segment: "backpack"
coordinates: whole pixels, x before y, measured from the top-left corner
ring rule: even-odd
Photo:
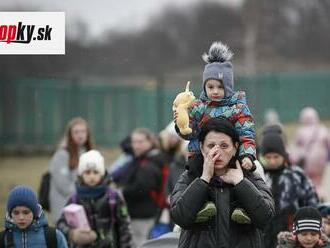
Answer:
[[[44,229],[44,234],[47,248],[57,248],[57,241],[56,228],[47,226],[45,226]],[[5,243],[7,243],[7,244],[6,248],[15,248],[14,242],[13,235],[12,231],[7,230],[0,232],[0,247],[5,247]]]
[[[50,211],[50,199],[49,201],[50,187],[51,175],[49,171],[47,171],[42,175],[38,192],[38,199],[40,204],[43,208],[45,210]]]

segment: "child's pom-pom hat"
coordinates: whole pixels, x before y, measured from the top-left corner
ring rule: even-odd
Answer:
[[[229,97],[233,95],[234,92],[233,87],[234,82],[233,77],[233,66],[230,60],[233,56],[232,52],[227,45],[223,43],[218,41],[219,42],[213,42],[210,48],[208,53],[204,53],[202,56],[203,60],[207,63],[205,66],[203,74],[203,88],[205,92],[205,84],[208,80],[213,79],[221,81],[223,84],[225,92],[225,97]]]

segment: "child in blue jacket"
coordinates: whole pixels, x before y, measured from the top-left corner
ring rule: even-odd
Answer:
[[[10,248],[13,247],[36,248],[56,247],[61,248],[68,248],[67,243],[63,234],[58,230],[48,227],[48,222],[42,208],[38,203],[37,197],[34,191],[30,187],[24,186],[16,186],[9,194],[7,205],[7,211],[5,223],[5,230],[1,234],[1,241],[0,247]]]

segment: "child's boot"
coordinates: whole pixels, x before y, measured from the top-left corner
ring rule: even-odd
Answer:
[[[203,207],[198,213],[196,218],[195,223],[203,222],[207,221],[212,217],[216,215],[216,207],[214,203],[210,201],[211,202],[206,202],[206,203]]]
[[[251,219],[250,218],[244,209],[240,208],[235,208],[231,216],[231,220],[232,220],[237,223],[242,224],[249,224],[251,223]]]

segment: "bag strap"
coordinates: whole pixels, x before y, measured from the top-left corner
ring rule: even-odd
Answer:
[[[111,210],[111,214],[112,222],[115,223],[116,221],[116,212],[117,196],[117,192],[111,188],[110,187],[107,189],[107,193],[109,198],[109,203]]]
[[[69,200],[70,198],[70,203],[75,203],[76,205],[78,198],[77,200],[78,196],[77,198],[77,193],[75,192],[70,196]]]
[[[12,231],[8,231],[7,229],[3,231],[0,234],[0,241],[1,247],[11,248],[15,248],[13,235]]]
[[[57,248],[57,241],[56,228],[47,226],[45,228],[44,226],[44,231],[45,239],[47,247],[48,248]]]

